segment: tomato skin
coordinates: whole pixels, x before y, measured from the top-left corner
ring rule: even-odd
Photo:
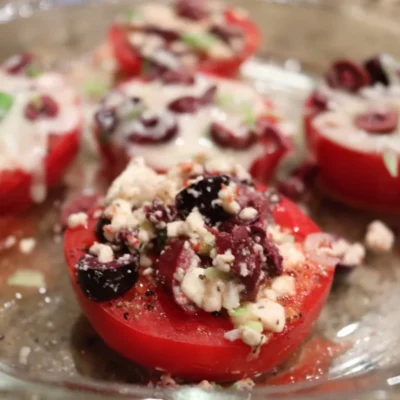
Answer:
[[[272,335],[268,343],[262,346],[259,357],[249,357],[250,347],[239,341],[230,342],[223,338],[223,333],[233,328],[229,319],[225,317],[216,317],[203,312],[193,316],[188,316],[175,304],[171,296],[161,287],[142,277],[131,292],[114,302],[96,303],[85,297],[76,281],[76,263],[95,239],[94,230],[96,220],[90,217],[88,228],[80,227],[67,230],[65,237],[65,254],[72,283],[82,309],[97,332],[110,347],[127,358],[146,367],[161,369],[180,377],[193,380],[229,381],[251,376],[271,369],[291,354],[308,335],[329,293],[334,271],[329,269],[326,275],[321,275],[314,269],[305,268],[304,275],[300,279],[305,285],[298,285],[298,295],[288,300],[286,305],[296,308],[297,317],[288,322],[283,332]],[[288,200],[284,199],[275,214],[277,221],[285,222],[299,239],[310,233],[318,231],[318,227],[306,217]],[[151,298],[143,294],[150,288],[154,293]],[[125,300],[129,306],[123,306]]]
[[[45,160],[45,166],[46,176],[45,183],[47,188],[52,188],[57,184],[70,164],[78,153],[79,145],[79,139],[81,131],[80,125],[74,130],[63,135],[54,135],[49,137],[49,153]],[[24,171],[18,170],[11,170],[9,171],[0,171],[0,185],[2,189],[0,195],[0,215],[12,214],[26,210],[33,202],[31,198],[30,190],[32,181],[32,176]]]
[[[245,34],[245,41],[243,50],[232,58],[220,60],[209,58],[199,62],[196,70],[200,72],[208,73],[226,77],[233,76],[237,73],[242,63],[252,56],[257,50],[260,44],[261,38],[260,32],[255,24],[247,18],[239,15],[232,9],[225,10],[225,16],[229,24],[241,28]],[[141,74],[142,68],[142,59],[135,53],[127,39],[126,33],[121,25],[113,24],[108,31],[108,40],[113,50],[114,56],[122,72],[128,76],[137,76]]]
[[[400,176],[392,177],[386,168],[381,154],[375,153],[367,153],[347,148],[325,137],[314,127],[313,122],[318,113],[310,111],[306,104],[306,111],[304,121],[308,146],[319,167],[319,182],[322,189],[333,197],[353,206],[384,212],[400,212]],[[400,172],[400,160],[398,160],[398,169]]]

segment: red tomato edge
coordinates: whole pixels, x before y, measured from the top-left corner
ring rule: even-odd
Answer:
[[[260,372],[264,372],[274,367],[288,357],[304,340],[309,334],[314,322],[317,318],[328,296],[333,278],[333,270],[329,270],[326,276],[321,276],[319,285],[310,292],[306,294],[300,307],[303,312],[302,318],[288,323],[283,332],[278,334],[274,334],[268,343],[263,346],[258,357],[252,360],[247,360],[251,348],[240,342],[229,342],[223,339],[223,345],[201,346],[197,349],[195,344],[182,341],[174,341],[166,338],[154,337],[142,331],[136,331],[133,339],[132,334],[132,328],[121,318],[116,318],[104,304],[93,302],[84,296],[76,281],[75,263],[84,254],[84,250],[96,239],[93,232],[95,221],[91,217],[88,229],[81,227],[67,230],[65,236],[65,254],[72,283],[81,307],[96,331],[110,347],[123,356],[145,367],[161,369],[180,377],[196,380],[207,379],[217,381],[226,381],[238,379],[246,376],[250,377]],[[307,222],[308,226],[307,232],[299,232],[298,236],[301,241],[308,233],[319,231],[318,227],[299,211],[294,204],[285,199],[275,214],[277,222],[286,222],[296,233],[296,228]],[[217,365],[218,371],[213,370]]]
[[[261,34],[257,26],[249,18],[239,16],[234,10],[228,9],[225,13],[227,19],[230,23],[243,29],[245,33],[245,43],[243,51],[231,58],[225,60],[211,59],[207,59],[199,63],[197,69],[198,71],[227,77],[235,75],[242,63],[256,52],[261,42]],[[112,47],[114,56],[119,66],[121,71],[129,76],[136,76],[141,74],[142,64],[140,58],[136,56],[127,40],[124,32],[119,25],[113,23],[108,32],[108,40]]]
[[[311,97],[305,102],[304,125],[306,141],[311,155],[316,161],[319,167],[319,185],[324,192],[336,199],[353,206],[384,212],[400,212],[400,176],[396,177],[391,176],[385,166],[381,155],[374,153],[366,153],[347,148],[325,137],[314,127],[313,122],[319,113],[311,107]],[[400,172],[400,158],[397,165]]]
[[[51,151],[45,160],[46,186],[49,189],[55,186],[63,176],[66,170],[77,154],[79,149],[79,143],[81,132],[81,124],[77,128],[70,132],[60,135],[55,135],[50,139]],[[9,214],[24,211],[33,203],[30,193],[32,178],[30,174],[20,170],[13,170],[9,171],[0,171],[0,183],[2,190],[0,197],[0,215]]]

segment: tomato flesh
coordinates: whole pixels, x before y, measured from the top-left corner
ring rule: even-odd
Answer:
[[[247,18],[240,16],[232,10],[226,10],[225,15],[227,20],[230,25],[238,27],[243,30],[245,43],[242,51],[227,59],[217,59],[207,58],[199,62],[196,69],[201,72],[215,74],[221,76],[234,76],[243,62],[255,53],[260,44],[261,38],[260,32],[254,23]],[[129,43],[126,32],[122,26],[113,24],[108,32],[108,39],[112,47],[115,58],[122,72],[129,76],[136,76],[140,75],[143,69],[142,60]]]
[[[319,167],[319,181],[323,190],[337,199],[354,206],[380,211],[400,212],[400,175],[396,177],[391,176],[385,165],[381,154],[369,152],[369,153],[354,150],[341,145],[325,137],[314,127],[313,120],[319,114],[310,110],[309,102],[307,103],[304,122],[308,146]],[[400,158],[397,165],[400,172]]]
[[[93,302],[84,295],[77,283],[75,266],[86,250],[96,240],[94,232],[96,220],[90,216],[88,228],[80,227],[67,230],[65,237],[65,254],[72,283],[81,307],[97,332],[110,347],[127,358],[146,367],[166,371],[180,377],[191,380],[229,381],[251,376],[271,369],[289,356],[308,335],[329,293],[334,271],[329,269],[326,274],[321,274],[321,270],[314,266],[307,266],[297,273],[297,294],[285,302],[288,320],[283,332],[272,335],[257,357],[251,356],[251,348],[240,341],[231,342],[223,338],[224,333],[234,328],[227,316],[216,316],[203,312],[190,316],[177,306],[172,297],[149,277],[141,277],[133,289],[124,296],[114,301],[102,303]],[[301,240],[310,233],[319,231],[318,227],[298,210],[294,204],[284,199],[274,212],[277,223],[291,230],[297,239]]]
[[[44,182],[47,188],[53,187],[59,182],[65,171],[77,154],[79,147],[80,126],[72,131],[62,135],[56,135],[50,136],[49,143],[49,153],[44,162],[46,177]],[[27,172],[20,170],[4,170],[0,172],[0,184],[1,188],[0,199],[0,215],[11,214],[23,211],[32,204],[31,193],[32,176]]]

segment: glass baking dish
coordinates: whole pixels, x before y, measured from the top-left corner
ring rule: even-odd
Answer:
[[[29,256],[21,254],[16,248],[0,247],[0,391],[2,398],[18,399],[145,398],[170,399],[337,399],[395,399],[400,381],[400,316],[399,312],[400,248],[398,240],[394,251],[387,255],[367,259],[366,266],[338,275],[332,292],[315,329],[315,335],[343,345],[345,352],[334,359],[329,371],[323,371],[318,380],[307,380],[293,384],[277,386],[259,385],[249,393],[231,389],[209,392],[190,385],[169,389],[148,386],[146,372],[130,363],[107,348],[96,335],[80,312],[71,290],[64,263],[58,221],[60,203],[78,193],[104,188],[101,176],[96,175],[98,160],[90,140],[86,137],[81,155],[69,172],[64,185],[55,190],[44,205],[14,219],[0,221],[1,224],[14,224],[17,238],[34,236],[37,242],[34,252]],[[288,117],[301,129],[300,119],[302,102],[313,86],[316,74],[322,72],[331,60],[345,56],[361,59],[380,52],[387,52],[399,57],[400,9],[393,5],[370,1],[340,1],[294,0],[268,1],[242,0],[233,3],[247,9],[260,26],[263,34],[263,45],[256,57],[242,67],[243,78],[255,85],[258,90],[275,98]],[[72,59],[80,59],[103,41],[106,29],[117,13],[133,4],[125,1],[41,0],[31,1],[0,2],[0,59],[25,50],[36,51],[62,70]],[[305,205],[312,216],[325,230],[342,235],[350,240],[361,240],[367,223],[377,216],[338,204],[315,191]],[[16,270],[33,271],[39,283],[31,287],[16,285],[11,278]],[[400,230],[400,217],[380,216],[396,229]],[[298,155],[287,160],[280,170],[281,175],[301,157],[300,150]],[[297,146],[302,147],[300,133]]]

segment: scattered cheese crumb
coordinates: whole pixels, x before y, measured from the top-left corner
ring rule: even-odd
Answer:
[[[8,236],[4,241],[4,248],[8,249],[14,246],[17,242],[17,240],[15,236]]]
[[[272,281],[271,288],[276,294],[278,297],[287,296],[292,296],[296,294],[295,283],[294,278],[288,275],[284,275],[276,278]]]
[[[251,220],[255,218],[257,216],[258,212],[255,208],[250,207],[246,207],[240,211],[239,216],[242,220]]]
[[[19,244],[19,250],[24,254],[30,254],[34,249],[36,245],[36,240],[33,238],[24,238],[23,240],[22,238]]]
[[[28,363],[28,358],[31,352],[31,348],[27,346],[22,346],[19,353],[19,363],[23,365],[27,365]]]
[[[68,219],[68,227],[70,228],[74,228],[79,226],[83,226],[86,228],[87,228],[88,216],[85,212],[77,212],[79,213],[74,213],[69,216]]]
[[[367,228],[367,232],[365,238],[365,243],[367,248],[372,251],[378,253],[386,252],[391,250],[394,244],[395,237],[393,232],[381,221],[375,220],[369,224]]]
[[[236,382],[234,385],[237,390],[251,390],[254,388],[255,384],[255,383],[252,379],[248,378],[246,378]]]
[[[361,265],[365,257],[366,253],[365,248],[362,244],[358,243],[356,243],[349,246],[349,247],[343,255],[342,264],[346,265],[353,266]]]
[[[105,263],[110,262],[114,260],[114,253],[111,247],[107,245],[96,242],[90,247],[90,249],[89,250],[91,254],[96,255],[101,263]]]
[[[229,272],[231,267],[231,264],[234,262],[235,258],[233,254],[232,253],[231,249],[229,249],[223,254],[217,254],[214,259],[213,258],[212,264],[216,269],[225,272]]]

